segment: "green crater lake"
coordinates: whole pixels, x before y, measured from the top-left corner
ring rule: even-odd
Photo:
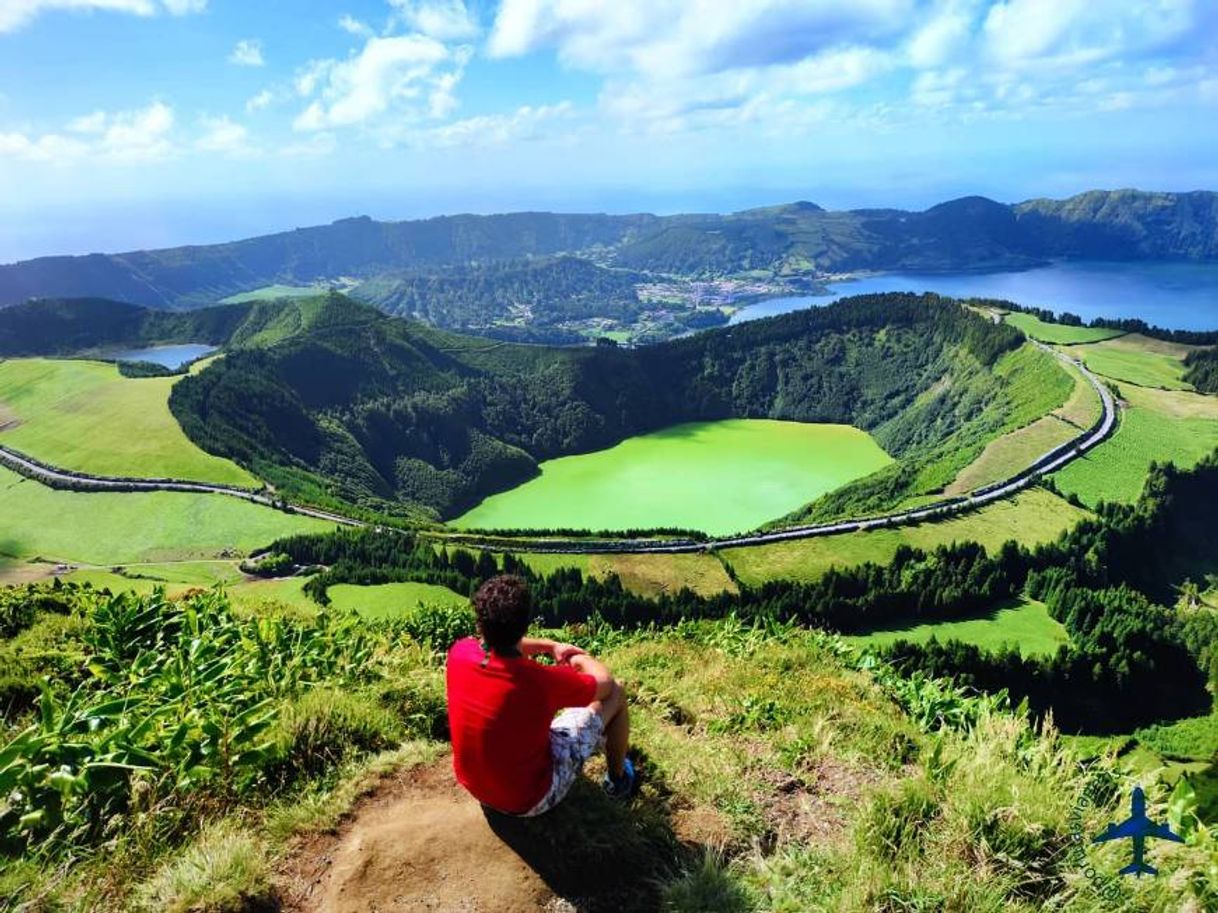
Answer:
[[[525,529],[564,528],[594,530],[667,527],[694,528],[715,536],[748,530],[786,514],[836,488],[888,465],[892,460],[867,433],[849,426],[768,420],[738,419],[684,424],[628,439],[610,449],[546,461],[540,465],[541,475],[520,486],[492,496],[450,524],[459,529]]]

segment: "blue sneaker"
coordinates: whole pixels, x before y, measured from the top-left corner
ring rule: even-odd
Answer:
[[[637,786],[637,777],[634,765],[630,758],[625,759],[623,775],[619,778],[614,778],[607,772],[602,782],[603,790],[609,798],[619,801],[626,801],[633,797]]]

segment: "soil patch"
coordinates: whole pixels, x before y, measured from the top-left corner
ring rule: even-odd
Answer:
[[[315,835],[302,841],[278,873],[277,884],[284,913],[394,913],[412,911],[439,913],[590,913],[626,909],[643,911],[656,909],[657,847],[646,807],[619,808],[606,800],[595,785],[583,780],[557,810],[534,820],[511,818],[486,810],[455,783],[448,756],[433,764],[400,772],[390,777],[352,810],[336,833]]]

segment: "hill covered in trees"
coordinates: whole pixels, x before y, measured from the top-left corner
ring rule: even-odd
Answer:
[[[480,299],[510,297],[522,281],[534,289],[543,278],[542,296],[569,307],[572,297],[563,290],[571,268],[558,261],[548,278],[519,265],[501,273],[465,274],[462,269],[573,253],[595,265],[691,277],[715,277],[755,270],[777,275],[804,275],[851,270],[950,270],[1030,266],[1050,258],[1157,259],[1204,260],[1218,255],[1218,195],[1208,192],[1177,194],[1124,191],[1092,191],[1063,201],[1033,200],[1011,206],[976,196],[950,201],[921,212],[881,209],[827,211],[811,203],[796,203],[722,215],[629,215],[526,213],[485,216],[463,215],[402,222],[378,222],[364,217],[223,244],[73,257],[47,257],[0,266],[0,308],[32,298],[100,296],[154,307],[179,309],[205,306],[233,294],[280,283],[299,285],[345,278],[368,282],[367,300],[386,301],[396,310],[425,291],[451,309],[454,299],[462,310],[474,299],[451,291],[462,283],[476,282]],[[613,283],[613,277],[596,273],[595,281]],[[434,289],[418,275],[433,275]]]
[[[716,330],[646,348],[519,346],[441,331],[418,322],[391,318],[336,294],[296,304],[314,315],[310,325],[269,344],[236,343],[226,358],[175,386],[170,406],[189,436],[205,450],[230,457],[300,498],[328,497],[392,512],[396,505],[422,504],[444,518],[535,474],[541,460],[610,446],[629,436],[686,421],[728,418],[766,418],[850,424],[872,431],[893,456],[919,464],[946,447],[966,459],[1020,413],[1018,376],[1054,371],[1051,358],[1024,346],[1017,330],[992,323],[947,298],[899,294],[862,296],[827,307]],[[912,493],[924,481],[915,470],[893,478],[861,500],[872,503]]]

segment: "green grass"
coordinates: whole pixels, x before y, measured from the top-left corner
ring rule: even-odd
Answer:
[[[1112,437],[1052,476],[1062,492],[1077,495],[1086,505],[1093,506],[1102,500],[1131,504],[1140,494],[1152,461],[1170,461],[1182,468],[1189,468],[1218,446],[1218,417],[1204,417],[1205,399],[1195,394],[1177,394],[1173,397],[1160,397],[1152,391],[1138,392],[1131,389],[1122,391],[1129,401],[1128,407],[1122,410],[1118,429]],[[1178,400],[1199,400],[1197,414],[1176,409]]]
[[[100,475],[135,477],[167,477],[257,488],[258,480],[232,462],[206,453],[189,440],[167,407],[170,390],[178,377],[124,378],[113,364],[76,360],[14,359],[0,362],[0,408],[17,424],[0,432],[0,442],[54,466]]]
[[[1121,335],[1121,331],[1101,328],[1077,327],[1043,321],[1029,313],[1011,312],[1006,315],[1006,322],[1016,327],[1032,338],[1042,342],[1067,345],[1096,342]]]
[[[327,591],[333,606],[354,611],[367,620],[391,619],[410,614],[423,605],[441,605],[461,608],[469,605],[469,599],[443,586],[413,582],[402,582],[368,586],[341,584],[330,587]]]
[[[228,594],[234,605],[246,611],[256,613],[268,607],[288,607],[310,615],[318,611],[320,606],[304,593],[303,589],[308,577],[289,577],[285,578],[267,579],[247,578],[235,585],[228,587]]]
[[[254,301],[268,301],[286,298],[301,298],[312,297],[325,292],[326,288],[322,286],[292,286],[276,284],[233,295],[221,299],[220,303],[242,303]]]
[[[1089,346],[1080,353],[1087,367],[1094,372],[1112,379],[1148,387],[1171,390],[1191,390],[1191,386],[1183,381],[1184,366],[1181,360],[1171,355],[1147,351],[1142,351],[1110,345]]]
[[[510,491],[495,495],[452,523],[459,528],[541,528],[618,529],[645,527],[683,527],[719,535],[749,529],[793,510],[823,494],[893,462],[865,432],[847,426],[758,420],[728,420],[685,424],[631,439],[607,450],[543,462],[540,476]]]
[[[1007,479],[1028,466],[1055,447],[1068,441],[1079,434],[1079,429],[1054,415],[1049,415],[1017,431],[1009,433],[991,442],[977,459],[968,465],[945,490],[945,494],[956,495],[972,491],[986,484]]]
[[[923,644],[934,636],[939,642],[959,641],[990,650],[1016,646],[1025,657],[1050,655],[1069,640],[1064,627],[1049,616],[1047,608],[1041,602],[1024,599],[1013,604],[1000,607],[982,616],[949,621],[934,622],[875,631],[862,635],[846,637],[847,641],[866,646],[882,647],[902,640]]]
[[[926,550],[954,542],[976,541],[993,551],[1012,538],[1028,546],[1053,540],[1087,514],[1043,489],[1035,488],[971,513],[943,521],[910,526],[783,542],[760,546],[723,550],[722,557],[732,565],[741,582],[756,586],[770,579],[815,580],[832,566],[846,567],[868,562],[888,563],[902,544]]]
[[[226,496],[171,492],[85,493],[54,490],[0,468],[0,552],[15,557],[41,556],[56,561],[106,566],[131,562],[213,558],[225,548],[244,553],[289,534],[328,531],[333,525],[297,515],[291,515]]]

